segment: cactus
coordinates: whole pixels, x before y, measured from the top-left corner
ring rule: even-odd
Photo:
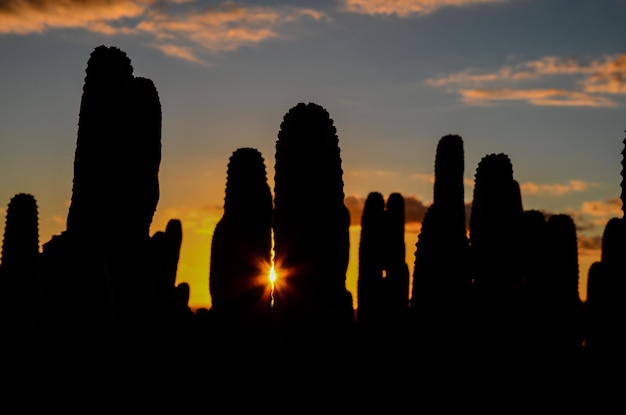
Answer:
[[[621,142],[624,144],[624,148],[622,150],[622,160],[620,163],[622,166],[622,170],[619,174],[622,176],[622,180],[620,183],[620,187],[621,191],[620,195],[620,199],[622,202],[622,218],[626,212],[626,138]]]
[[[14,333],[20,331],[29,332],[31,328],[30,308],[32,299],[33,287],[35,281],[39,251],[38,214],[37,203],[33,195],[23,193],[18,193],[10,200],[7,211],[1,256],[0,269],[0,327]]]
[[[513,172],[512,165],[508,156],[501,153],[487,155],[480,161],[476,171],[474,192],[472,204],[472,213],[470,219],[470,241],[475,273],[474,277],[476,286],[490,291],[495,290],[494,295],[498,295],[497,290],[516,290],[522,285],[522,279],[520,274],[519,247],[520,226],[523,214],[519,184],[513,178]]]
[[[223,326],[234,333],[252,334],[266,329],[269,322],[270,290],[269,276],[272,242],[272,196],[267,180],[265,163],[261,153],[254,148],[239,148],[231,155],[228,165],[223,216],[216,226],[211,245],[209,285],[212,302],[212,310]]]
[[[170,219],[167,224],[165,231],[158,231],[153,234],[150,240],[155,289],[155,294],[157,306],[157,311],[163,319],[168,322],[175,316],[177,303],[175,299],[177,269],[182,241],[182,225],[180,220],[176,219]]]
[[[407,316],[409,304],[409,271],[406,261],[405,230],[405,214],[404,197],[399,193],[391,193],[387,200],[385,214],[385,232],[383,248],[386,274],[385,285],[386,302],[385,307],[388,324],[402,326]]]
[[[626,259],[623,254],[626,249],[626,223],[623,218],[612,218],[606,224],[602,239],[602,250],[600,264],[589,277],[588,286],[587,311],[590,316],[589,337],[586,344],[592,352],[594,358],[610,359],[617,358],[623,359],[623,352],[626,345],[623,334],[623,328],[626,323],[626,305],[623,300],[623,294],[626,287]]]
[[[383,308],[382,303],[384,298],[383,291],[383,280],[385,268],[384,247],[385,241],[385,202],[382,194],[378,192],[370,192],[366,198],[361,219],[361,230],[359,248],[358,283],[357,287],[358,305],[356,316],[356,322],[362,328],[367,329],[371,326],[379,326],[382,321]]]
[[[481,159],[476,170],[474,191],[470,221],[470,248],[473,283],[475,319],[473,323],[475,339],[471,340],[476,353],[480,353],[485,358],[493,359],[504,354],[509,358],[521,351],[523,335],[523,269],[520,256],[521,248],[521,226],[524,212],[522,204],[519,184],[514,180],[512,164],[507,155],[500,153],[487,155]]]
[[[80,107],[71,202],[67,219],[67,230],[48,247],[46,262],[55,268],[43,271],[47,278],[60,278],[66,281],[46,281],[41,284],[49,288],[60,282],[61,286],[91,285],[80,278],[104,278],[92,284],[90,290],[112,288],[114,302],[115,318],[133,334],[139,332],[135,327],[147,328],[155,307],[155,284],[151,266],[149,229],[159,197],[158,173],[161,157],[161,107],[157,91],[151,79],[134,77],[130,60],[124,52],[114,47],[99,46],[92,51],[87,65]],[[67,260],[74,260],[74,264],[59,264],[60,258],[50,258],[51,255],[60,255]],[[65,301],[61,298],[47,298],[47,304],[60,304]],[[55,289],[45,295],[64,296],[64,290]],[[108,299],[110,291],[92,295]],[[87,256],[100,263],[85,263]],[[61,247],[77,251],[61,253]],[[82,274],[60,276],[69,272]],[[69,305],[74,299],[66,299]]]
[[[446,135],[439,140],[436,151],[433,202],[425,214],[416,246],[412,289],[410,305],[413,322],[431,341],[438,337],[444,344],[443,335],[444,326],[447,333],[461,332],[465,327],[461,319],[468,316],[468,306],[470,298],[471,281],[468,271],[468,254],[469,246],[466,229],[463,179],[464,169],[464,153],[462,137],[456,135]],[[448,330],[453,324],[454,330]]]
[[[350,216],[344,202],[341,160],[336,129],[327,111],[320,105],[299,103],[285,114],[276,141],[274,227],[276,260],[281,267],[288,270],[289,276],[280,280],[276,287],[274,314],[283,328],[306,332],[305,328],[326,330],[343,329],[354,322],[354,314],[351,295],[345,286],[346,274],[349,257],[349,234]]]
[[[570,358],[582,350],[583,335],[582,320],[582,304],[579,294],[579,272],[576,228],[574,222],[570,216],[565,214],[557,214],[549,217],[547,223],[548,236],[547,245],[549,249],[547,277],[542,288],[545,298],[543,310],[544,314],[541,320],[545,328],[543,334],[544,347],[554,355],[559,355]]]

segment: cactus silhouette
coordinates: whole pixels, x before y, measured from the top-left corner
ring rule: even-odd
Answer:
[[[176,281],[178,264],[182,240],[182,222],[178,219],[170,219],[167,224],[165,231],[158,231],[153,234],[151,238],[151,252],[153,268],[155,288],[155,294],[157,306],[157,311],[165,323],[171,325],[177,323],[176,317],[180,314],[178,309],[179,303],[176,297]],[[187,304],[183,305],[186,309]]]
[[[492,357],[498,354],[516,353],[515,348],[520,346],[523,292],[523,274],[520,257],[521,227],[523,216],[523,210],[519,185],[514,179],[511,161],[507,155],[501,153],[487,155],[481,159],[476,170],[474,191],[470,221],[470,247],[476,317],[474,325],[476,338],[473,343],[483,355]]]
[[[602,239],[602,250],[600,263],[595,265],[589,272],[587,302],[586,310],[589,316],[587,330],[586,347],[592,355],[592,359],[623,359],[623,355],[626,345],[623,334],[623,328],[626,323],[626,305],[623,300],[623,293],[626,288],[626,281],[624,277],[626,273],[626,259],[623,254],[626,249],[626,224],[623,218],[612,218],[606,224]]]
[[[436,348],[453,346],[460,347],[459,342],[446,337],[451,334],[463,336],[463,331],[467,329],[472,281],[468,269],[469,244],[466,227],[463,177],[464,173],[464,153],[462,137],[455,135],[446,135],[439,140],[436,151],[435,164],[435,178],[432,204],[428,209],[422,221],[422,227],[416,245],[411,302],[411,312],[414,323],[424,338],[424,342],[433,342],[436,338],[439,344]]]
[[[155,283],[151,265],[149,229],[159,196],[158,174],[161,156],[161,108],[157,91],[151,80],[134,76],[130,60],[124,52],[115,47],[98,46],[92,51],[87,65],[80,108],[74,166],[72,196],[67,219],[67,230],[44,246],[46,268],[40,278],[41,295],[47,297],[44,301],[48,307],[58,307],[60,315],[69,315],[72,309],[85,307],[77,297],[90,295],[97,299],[92,303],[105,308],[93,314],[104,324],[107,315],[128,329],[127,333],[135,335],[152,325],[147,322],[153,317],[155,304]],[[52,324],[59,322],[44,315],[44,320]],[[76,320],[75,325],[84,326],[84,322]]]
[[[547,243],[550,249],[547,264],[547,277],[543,282],[541,291],[543,295],[543,315],[541,321],[544,326],[541,340],[546,351],[554,356],[571,359],[581,352],[583,343],[583,325],[582,304],[579,294],[579,272],[576,228],[573,219],[567,214],[556,214],[549,217],[547,223]]]
[[[620,195],[620,199],[622,202],[622,218],[626,210],[626,138],[621,142],[624,144],[624,148],[622,150],[622,161],[619,163],[622,165],[622,169],[620,173],[622,177],[622,181],[620,183],[620,187],[621,191]]]
[[[269,277],[272,243],[272,195],[267,179],[265,162],[260,152],[253,148],[240,148],[232,153],[228,163],[223,215],[216,227],[211,244],[209,283],[212,305],[211,309],[220,325],[233,333],[245,335],[262,334],[267,328],[270,320],[271,288]]]
[[[384,297],[383,290],[385,266],[384,247],[386,242],[385,233],[385,202],[382,194],[378,192],[370,192],[366,198],[361,219],[361,230],[359,246],[359,257],[357,293],[358,299],[358,306],[356,314],[356,321],[361,329],[367,330],[371,327],[378,328],[383,324]]]
[[[274,221],[275,248],[276,260],[283,274],[275,288],[274,318],[287,331],[293,329],[303,334],[309,329],[331,331],[350,325],[355,321],[351,293],[346,289],[345,282],[349,256],[349,235],[350,215],[344,203],[342,168],[337,132],[332,119],[324,108],[314,103],[299,103],[288,111],[283,118],[276,143]]]
[[[36,273],[39,249],[38,208],[34,196],[23,193],[18,193],[10,201],[7,209],[4,236],[2,247],[0,269],[0,330],[4,331],[8,342],[16,338],[6,333],[18,334],[31,332],[31,321],[30,310]]]
[[[386,297],[385,308],[389,324],[403,326],[409,309],[409,287],[410,283],[409,270],[406,261],[405,230],[405,206],[404,197],[398,192],[389,194],[386,205],[385,218],[385,232],[383,248],[386,274],[385,281],[386,287],[385,291]]]

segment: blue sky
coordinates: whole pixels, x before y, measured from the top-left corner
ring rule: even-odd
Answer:
[[[474,170],[482,157],[490,153],[507,153],[513,164],[515,177],[521,184],[524,208],[571,214],[579,227],[581,296],[585,297],[586,272],[591,261],[598,259],[598,239],[608,218],[620,215],[620,165],[626,126],[626,0],[396,0],[275,1],[95,0],[0,0],[0,205],[3,216],[10,198],[17,193],[32,193],[38,201],[41,244],[64,229],[71,192],[72,168],[82,87],[89,53],[99,45],[120,47],[131,59],[135,75],[152,79],[159,92],[163,113],[163,150],[160,174],[161,194],[152,231],[163,229],[170,218],[181,218],[185,232],[178,279],[191,283],[193,305],[209,305],[207,282],[211,233],[222,211],[227,160],[238,147],[256,147],[264,156],[272,189],[275,140],[284,114],[299,102],[314,102],[327,108],[337,127],[343,164],[346,198],[357,209],[370,191],[402,193],[408,201],[407,263],[412,264],[421,211],[432,201],[432,178],[437,140],[447,133],[462,135],[465,147],[466,202],[471,202]],[[348,287],[354,289],[356,254],[352,255]],[[357,252],[358,226],[352,228],[352,253]]]

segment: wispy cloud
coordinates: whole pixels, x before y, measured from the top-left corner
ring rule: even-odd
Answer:
[[[583,202],[581,209],[582,213],[590,215],[596,217],[602,217],[608,219],[612,217],[621,217],[622,213],[621,209],[623,204],[619,198],[611,198],[605,200],[587,201]]]
[[[198,2],[179,0],[160,1],[152,0],[9,0],[0,2],[0,34],[20,34],[41,33],[56,29],[82,29],[106,35],[147,35],[153,37],[153,45],[167,55],[199,64],[206,64],[201,54],[231,51],[246,46],[253,46],[270,39],[281,37],[280,26],[299,21],[304,18],[319,20],[327,18],[324,14],[316,10],[286,6],[275,7],[253,6],[241,6],[232,1],[227,1],[215,6],[207,7]]]
[[[0,33],[13,33],[17,34],[40,33],[53,29],[81,28],[92,31],[107,34],[118,33],[123,28],[115,27],[111,23],[127,19],[140,17],[155,2],[151,0],[6,0],[0,2]]]
[[[478,71],[474,69],[467,69],[457,73],[440,76],[426,80],[427,85],[446,88],[450,92],[458,93],[463,102],[472,105],[483,105],[501,101],[524,101],[535,106],[572,106],[605,107],[617,106],[616,102],[606,97],[606,95],[626,95],[626,53],[613,55],[608,55],[597,59],[587,60],[572,57],[564,58],[549,56],[511,66],[505,66],[493,72]],[[556,81],[570,81],[571,88],[540,87],[536,84]],[[513,87],[522,84],[533,83],[530,87]]]
[[[342,0],[343,9],[347,11],[361,14],[390,16],[393,15],[403,18],[422,15],[427,15],[435,12],[440,9],[448,7],[460,7],[480,4],[495,3],[504,3],[508,0]]]
[[[594,186],[593,184],[579,180],[571,180],[565,184],[539,184],[532,182],[525,182],[520,184],[520,189],[524,195],[550,195],[559,196],[574,192],[582,192]]]

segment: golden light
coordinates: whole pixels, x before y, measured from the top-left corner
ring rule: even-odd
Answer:
[[[269,279],[273,287],[277,277],[276,273],[275,266],[276,265],[272,264],[269,271]]]

